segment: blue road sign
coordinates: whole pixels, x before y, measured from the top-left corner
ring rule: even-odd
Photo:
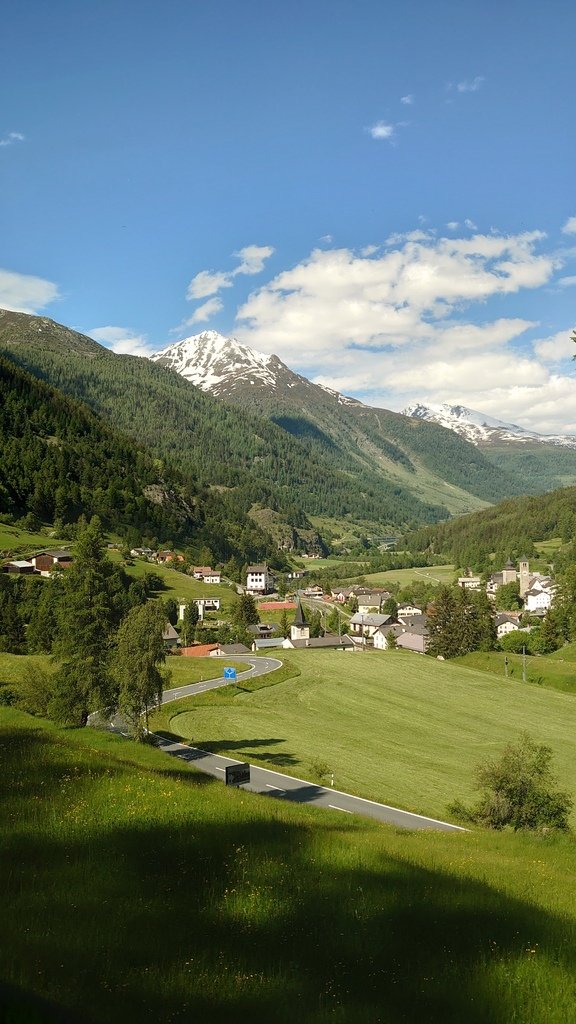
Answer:
[[[236,669],[232,667],[224,667],[223,678],[232,680],[236,680]]]

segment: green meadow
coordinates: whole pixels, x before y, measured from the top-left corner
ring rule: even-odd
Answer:
[[[476,764],[494,755],[524,730],[552,747],[562,786],[576,795],[576,767],[574,732],[574,699],[570,694],[519,682],[517,677],[506,679],[459,664],[437,661],[401,651],[359,653],[296,651],[283,658],[286,672],[292,667],[299,675],[252,692],[214,693],[169,706],[162,713],[162,728],[197,746],[287,772],[297,777],[314,780],[319,762],[334,775],[335,788],[435,817],[446,817],[446,806],[456,798],[468,801],[474,798],[473,773]]]
[[[105,1024],[148,1021],[272,1024],[399,1024],[406,1021],[433,1024],[565,1024],[575,1020],[576,910],[571,876],[575,851],[573,838],[482,833],[414,833],[230,789],[154,749],[93,730],[63,730],[10,709],[0,709],[3,912],[0,918],[1,1019],[12,1024],[42,1024],[59,1020]]]
[[[437,584],[449,584],[453,582],[456,574],[456,568],[451,564],[427,567],[390,570],[368,574],[363,577],[367,583],[377,585],[386,585],[394,582],[403,588],[416,581]]]
[[[522,682],[525,673],[526,682],[533,685],[553,688],[576,695],[576,642],[564,646],[552,654],[545,656],[528,656],[524,659],[522,655],[495,651],[487,652],[473,652],[457,659],[453,663],[480,669],[503,679],[508,672],[508,678],[517,682]]]

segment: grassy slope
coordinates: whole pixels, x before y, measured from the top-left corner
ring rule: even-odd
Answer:
[[[512,835],[408,833],[343,816],[232,791],[153,750],[90,730],[63,732],[10,710],[0,710],[2,757],[2,868],[7,879],[0,922],[0,977],[11,985],[12,1004],[21,1007],[9,1021],[35,1024],[55,1018],[25,1002],[24,993],[39,995],[74,1014],[74,1020],[96,1024],[125,1024],[129,1021],[249,1021],[253,1024],[395,1024],[408,1021],[444,1024],[564,1024],[574,1020],[575,912],[573,888],[566,883],[574,857],[574,839]]]
[[[576,644],[568,644],[550,656],[525,657],[526,681],[535,685],[557,689],[572,694],[576,694]],[[456,663],[488,672],[502,679],[506,677],[506,658],[508,663],[508,677],[517,682],[522,681],[523,671],[523,659],[522,655],[492,651],[493,652],[474,652],[457,659]]]
[[[438,583],[452,583],[456,574],[456,570],[454,564],[446,564],[429,567],[392,570],[363,575],[366,582],[376,585],[385,585],[389,583],[396,583],[403,588],[414,581]]]
[[[576,795],[576,767],[573,732],[574,700],[566,694],[495,678],[489,674],[447,662],[442,663],[403,652],[367,652],[363,654],[336,652],[291,652],[288,661],[302,671],[301,677],[251,694],[241,694],[211,709],[208,694],[194,711],[171,711],[170,730],[200,746],[268,766],[277,766],[300,778],[310,777],[314,760],[323,760],[334,773],[336,788],[433,816],[445,817],[447,804],[457,796],[465,801],[473,798],[473,767],[526,729],[553,748],[563,786]]]

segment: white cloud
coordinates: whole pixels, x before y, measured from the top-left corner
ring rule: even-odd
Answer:
[[[464,226],[470,230],[477,230],[477,225],[470,219],[468,218],[464,220]]]
[[[533,347],[535,352],[543,361],[554,363],[576,356],[576,346],[571,339],[572,330],[568,329],[544,339],[539,339],[533,342]]]
[[[234,276],[239,275],[254,275],[261,272],[267,259],[275,252],[274,248],[270,246],[249,245],[232,254],[241,261],[238,267],[231,271],[200,271],[189,283],[186,294],[186,299],[190,301],[215,295],[224,288],[232,287]]]
[[[210,299],[198,307],[194,312],[191,317],[184,322],[184,326],[192,326],[195,324],[208,321],[212,316],[221,311],[223,304],[222,300],[216,297]]]
[[[19,132],[11,132],[7,134],[7,135],[0,139],[0,147],[7,147],[19,142],[25,141],[25,136]]]
[[[414,103],[414,97],[411,93],[406,95],[401,97],[401,98],[400,102],[405,105],[413,105]]]
[[[367,129],[374,140],[393,140],[395,133],[395,126],[380,120]]]
[[[470,80],[464,80],[456,84],[456,88],[458,92],[462,93],[477,92],[482,86],[485,80],[484,76],[477,76]]]
[[[557,282],[557,285],[561,288],[567,288],[576,285],[576,275],[568,276],[560,278]]]
[[[566,431],[566,412],[574,403],[554,406],[552,397],[570,393],[564,377],[550,374],[548,366],[559,350],[544,346],[556,339],[542,339],[533,346],[525,340],[525,333],[537,326],[532,320],[507,315],[503,305],[497,318],[481,312],[486,302],[499,296],[501,302],[525,289],[546,287],[560,264],[560,257],[541,251],[545,236],[539,230],[515,235],[478,234],[439,238],[422,230],[391,236],[384,247],[367,247],[359,253],[346,249],[314,250],[308,258],[251,294],[238,312],[238,339],[258,350],[279,355],[288,365],[319,382],[372,404],[401,410],[410,400],[461,402],[502,418],[516,420],[535,429]],[[519,392],[533,404],[519,415]],[[573,397],[575,379],[570,378]]]
[[[52,282],[35,276],[22,274],[0,269],[0,307],[8,310],[35,314],[60,297],[57,285]]]
[[[459,222],[455,221],[451,221],[446,224],[446,226],[449,230],[454,231],[458,230],[459,226]]]
[[[145,335],[139,335],[130,329],[114,326],[107,326],[91,329],[86,332],[89,336],[117,354],[126,354],[143,357],[148,357],[154,352],[154,348],[149,342]]]
[[[223,272],[200,271],[190,282],[187,289],[186,298],[190,301],[195,299],[207,297],[216,293],[226,287],[231,287],[232,283],[230,278],[230,274]]]
[[[319,240],[322,243],[328,245],[332,243],[334,239],[332,235],[331,234],[327,234],[325,235],[320,237]]]
[[[563,233],[568,234],[576,234],[576,215],[568,219],[561,229]]]
[[[270,246],[265,246],[249,245],[234,253],[233,255],[241,260],[240,264],[236,269],[231,272],[231,277],[240,274],[254,275],[261,272],[264,266],[265,261],[275,252],[274,248]]]

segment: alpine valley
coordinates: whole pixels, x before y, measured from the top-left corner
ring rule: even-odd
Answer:
[[[576,481],[576,448],[535,441],[512,449],[503,445],[477,445],[450,428],[424,418],[374,408],[313,383],[292,371],[274,355],[264,355],[210,331],[180,342],[148,359],[114,354],[91,339],[49,319],[0,310],[0,354],[30,374],[85,405],[119,435],[128,435],[151,454],[160,480],[179,473],[188,495],[195,493],[204,544],[211,544],[215,556],[264,557],[280,548],[322,552],[325,538],[366,536],[375,539],[483,508],[514,495],[539,492]]]

